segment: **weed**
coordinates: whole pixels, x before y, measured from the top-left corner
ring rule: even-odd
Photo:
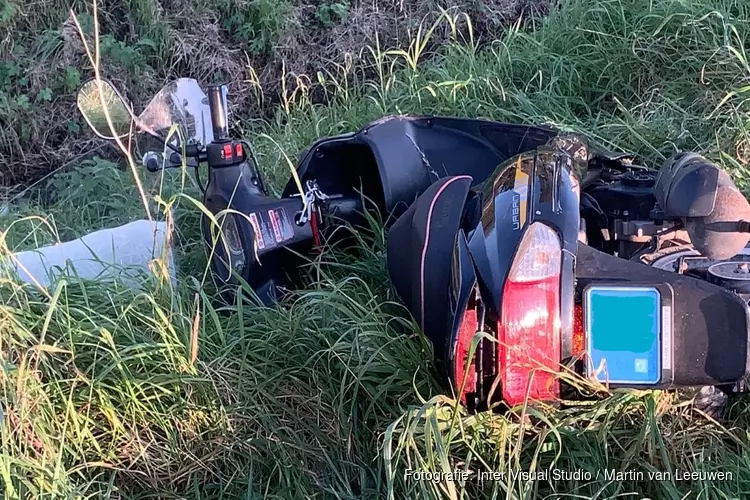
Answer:
[[[348,17],[348,13],[350,9],[350,5],[348,1],[344,1],[342,2],[334,2],[330,3],[324,2],[317,6],[315,14],[316,19],[324,26],[328,27],[332,27],[333,25],[346,23]]]

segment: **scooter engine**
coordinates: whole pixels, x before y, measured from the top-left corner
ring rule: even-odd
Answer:
[[[683,274],[706,281],[730,290],[743,297],[746,302],[750,303],[750,246],[745,247],[738,255],[727,260],[714,260],[701,255],[695,248],[688,244],[680,247],[673,247],[661,252],[656,252],[640,255],[639,260],[653,267],[676,273]]]
[[[750,303],[750,244],[729,258],[714,258],[699,251],[691,240],[690,225],[695,223],[683,213],[675,213],[662,198],[661,205],[657,195],[661,184],[659,171],[629,164],[620,169],[604,169],[595,183],[584,190],[581,201],[581,212],[586,224],[588,241],[593,246],[618,257],[639,262],[660,269],[681,274],[705,281],[733,291]],[[735,196],[738,192],[725,173],[696,155],[691,158],[694,164],[711,167],[717,178],[716,183],[720,185],[722,180],[726,185],[717,188],[712,209],[714,213],[731,213],[732,217],[740,218],[748,212],[748,204],[741,196]],[[727,227],[722,238],[732,237],[733,228]],[[671,174],[679,180],[687,175],[680,172]],[[677,169],[686,170],[684,161]],[[739,232],[735,232],[741,238],[746,237]],[[729,208],[719,203],[732,204]],[[665,172],[662,177],[671,173]]]

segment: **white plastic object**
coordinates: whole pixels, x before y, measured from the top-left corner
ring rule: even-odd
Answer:
[[[8,263],[22,281],[47,287],[57,279],[64,276],[73,277],[77,276],[84,279],[110,281],[117,278],[121,283],[133,288],[139,287],[142,281],[139,277],[144,272],[153,276],[151,261],[166,258],[170,282],[174,285],[176,280],[173,257],[171,248],[165,252],[167,226],[166,222],[154,222],[146,220],[139,220],[115,228],[100,230],[71,241],[13,254]]]

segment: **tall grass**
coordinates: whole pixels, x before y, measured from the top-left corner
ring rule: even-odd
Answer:
[[[750,6],[738,1],[664,2],[570,0],[527,29],[515,28],[479,49],[473,43],[450,43],[436,58],[409,70],[410,57],[394,57],[386,50],[369,50],[379,78],[375,81],[350,83],[342,105],[331,107],[300,106],[289,121],[284,114],[284,135],[294,138],[300,147],[318,135],[354,128],[364,121],[386,113],[443,113],[511,121],[528,121],[548,123],[583,133],[608,147],[637,151],[656,164],[678,150],[698,150],[734,168],[742,181],[745,172],[736,168],[748,162],[746,142],[747,89],[750,72],[747,57]],[[468,40],[465,26],[456,37]],[[455,24],[466,24],[460,16],[451,17]],[[394,63],[408,68],[393,73]]]
[[[468,414],[438,384],[430,348],[385,282],[384,234],[361,238],[364,256],[357,259],[330,250],[303,272],[303,286],[274,309],[259,308],[248,290],[231,307],[219,305],[197,279],[205,265],[197,240],[197,210],[187,202],[174,204],[183,266],[179,290],[148,283],[140,293],[115,285],[64,280],[46,294],[7,280],[1,284],[0,335],[2,406],[0,433],[0,479],[7,498],[592,498],[745,499],[750,488],[747,402],[737,402],[726,421],[714,422],[671,393],[619,391],[597,403],[526,407],[508,415]],[[480,46],[474,43],[467,20],[452,15],[442,22],[456,25],[456,41],[425,62],[415,49],[399,52],[376,46],[363,53],[372,60],[372,79],[333,71],[316,78],[330,96],[328,105],[311,105],[312,86],[289,91],[273,120],[243,123],[261,153],[263,169],[277,190],[287,176],[283,153],[293,155],[319,136],[350,131],[386,113],[437,113],[556,124],[586,134],[607,146],[635,151],[653,165],[676,150],[698,150],[723,163],[746,188],[746,159],[749,6],[739,0],[660,1],[630,0],[569,0],[544,18]],[[69,238],[100,223],[114,226],[138,215],[138,195],[130,175],[98,162],[57,183],[53,205],[43,209]],[[42,228],[29,219],[3,234],[8,248],[33,246]],[[441,477],[439,481],[415,481],[412,472],[455,472],[495,471],[495,481]],[[677,472],[729,472],[732,479],[679,481]],[[564,471],[571,476],[519,477],[516,472]],[[176,179],[161,198],[177,202]],[[148,193],[160,193],[161,182],[143,180]],[[41,210],[32,204],[13,214],[17,218]],[[672,472],[672,478],[651,479],[653,472]]]

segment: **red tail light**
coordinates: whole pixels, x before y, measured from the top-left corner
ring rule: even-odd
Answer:
[[[556,399],[559,395],[559,385],[553,372],[559,371],[561,352],[560,293],[561,251],[560,241],[556,233],[546,225],[536,222],[529,227],[520,244],[504,288],[501,318],[498,327],[500,345],[498,360],[503,398],[508,404],[513,405],[523,402],[527,394],[531,400]]]

